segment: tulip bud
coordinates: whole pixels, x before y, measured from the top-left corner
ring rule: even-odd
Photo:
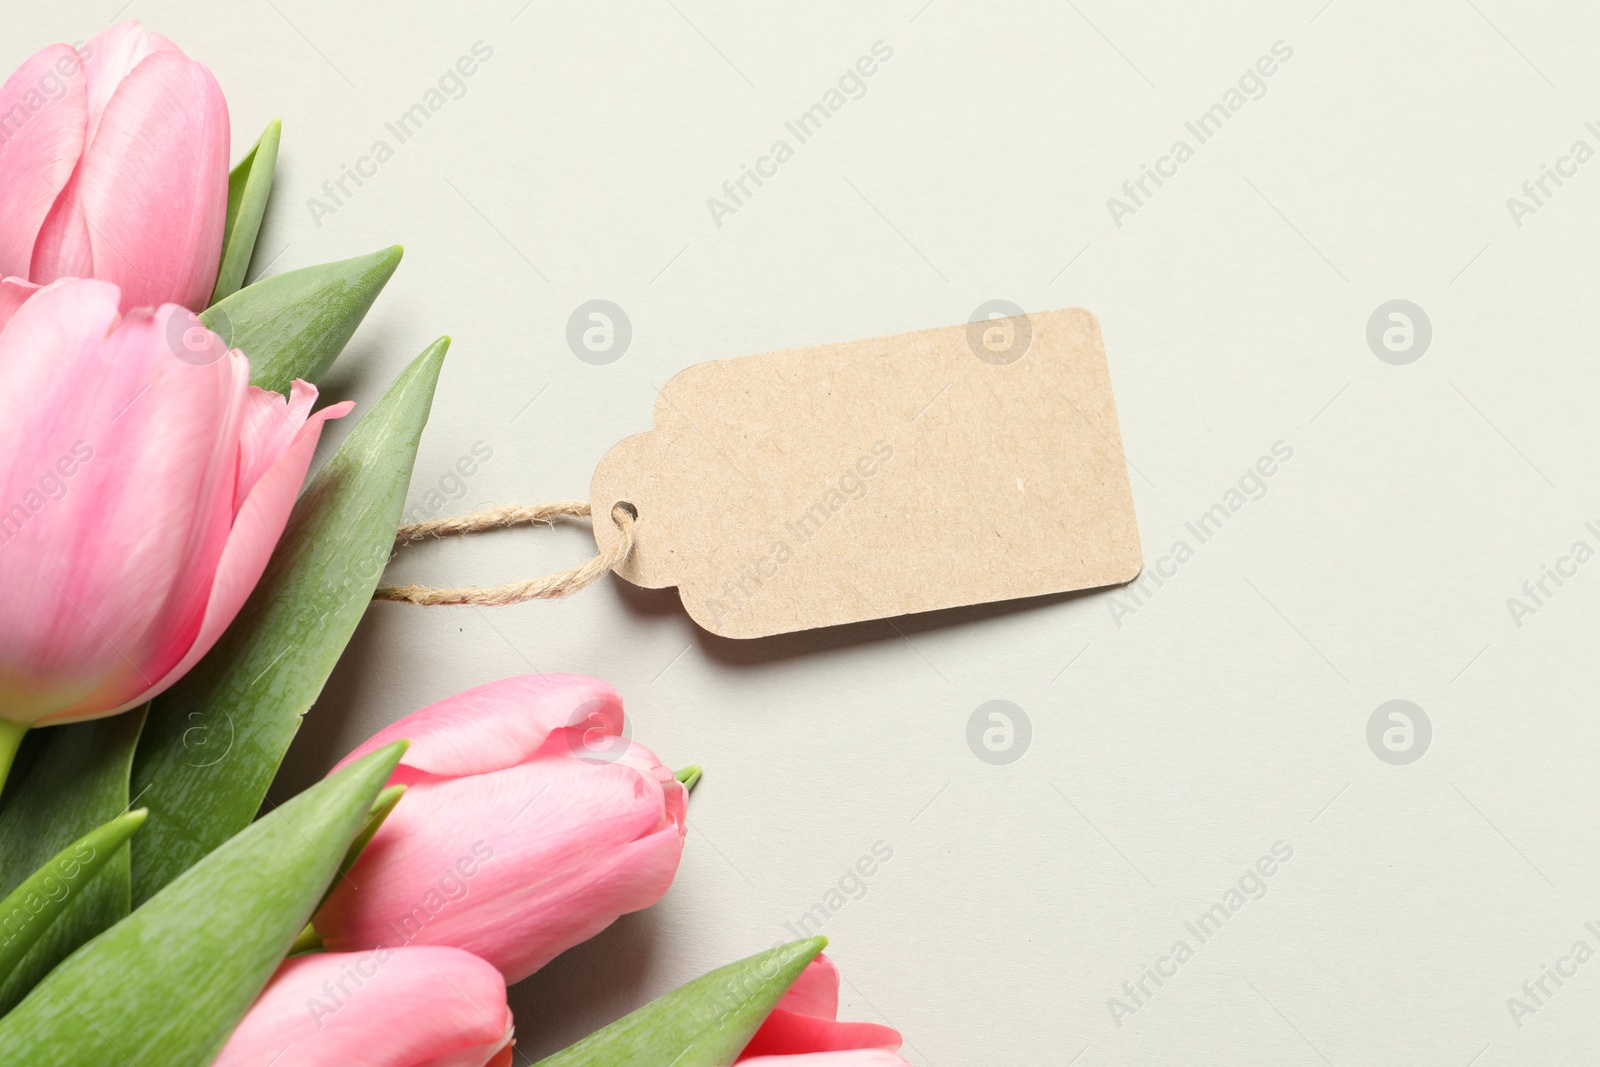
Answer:
[[[902,1041],[897,1031],[878,1024],[837,1022],[840,976],[836,965],[827,956],[818,956],[796,980],[744,1049],[736,1062],[752,1067],[904,1067],[905,1061],[897,1053]]]
[[[345,763],[400,737],[412,743],[389,782],[408,786],[406,794],[313,921],[328,948],[341,951],[408,944],[452,945],[487,959],[513,983],[537,970],[562,951],[595,935],[621,915],[648,907],[664,894],[676,873],[684,839],[687,790],[648,750],[624,736],[620,697],[607,685],[589,677],[552,675],[518,677],[478,687],[412,714],[380,732],[345,759]]]
[[[512,1016],[506,1002],[505,981],[493,967],[465,952],[449,948],[419,947],[351,954],[311,953],[286,960],[230,1037],[213,1067],[349,1067],[508,1067],[511,1061]]]
[[[103,281],[66,279],[37,291],[0,324],[0,587],[6,590],[6,611],[0,615],[0,721],[16,726],[51,725],[109,715],[136,706],[173,684],[215,643],[262,573],[299,491],[325,420],[348,412],[348,403],[311,414],[316,388],[297,381],[289,398],[248,386],[249,361],[199,324],[193,313],[172,305],[120,315],[118,287]]]
[[[175,303],[199,311],[210,298],[219,268],[228,199],[229,120],[225,98],[210,72],[161,35],[145,33],[136,21],[106,29],[78,51],[65,44],[52,45],[29,57],[0,87],[0,276],[12,275],[43,284],[64,277],[95,277],[121,286],[121,310]]]

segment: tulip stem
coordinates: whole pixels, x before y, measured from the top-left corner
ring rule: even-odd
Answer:
[[[9,775],[13,761],[23,738],[30,727],[26,725],[0,719],[0,789],[2,789]]]
[[[289,951],[288,956],[304,952],[320,950],[324,948],[322,940],[312,924],[308,923],[298,936]]]
[[[676,773],[675,777],[685,786],[686,790],[691,792],[702,776],[702,769],[700,765],[694,764],[683,768]]]

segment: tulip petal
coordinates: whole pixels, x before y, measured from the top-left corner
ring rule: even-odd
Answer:
[[[145,32],[139,22],[130,20],[118,24],[96,35],[82,48],[83,64],[87,79],[87,103],[88,124],[86,141],[92,143],[101,118],[112,96],[120,84],[147,56],[159,51],[178,51],[178,46],[162,35]]]
[[[295,380],[288,398],[275,392],[253,387],[249,390],[240,439],[241,450],[235,508],[239,508],[259,479],[290,446],[305,424],[318,396],[317,388],[303,381]]]
[[[0,275],[30,277],[37,235],[72,175],[86,140],[85,80],[79,58],[70,46],[59,44],[45,48],[28,59],[0,87]]]
[[[329,948],[346,951],[405,938],[408,943],[455,945],[488,959],[514,982],[538,969],[559,953],[601,931],[620,915],[649,907],[669,889],[682,853],[683,827],[670,817],[669,795],[684,788],[669,776],[666,783],[624,765],[596,765],[562,754],[488,774],[446,780],[400,768],[394,778],[409,783],[407,795],[375,836],[346,882],[338,883],[314,921]],[[471,908],[452,903],[463,890],[470,894]]]
[[[258,480],[235,517],[216,568],[202,622],[182,658],[159,680],[123,701],[112,713],[127,710],[167,690],[210,650],[236,615],[261,576],[285,526],[307,472],[325,422],[345,415],[355,406],[349,401],[330,406],[306,419]],[[73,708],[46,719],[43,724],[70,721],[76,716]]]
[[[507,1046],[512,1022],[502,976],[484,961],[451,948],[419,947],[354,954],[311,953],[286,960],[227,1042],[213,1067],[343,1067],[359,1063],[366,1067],[483,1067]]]
[[[95,277],[94,252],[87,220],[79,200],[82,172],[74,170],[38,231],[28,272],[31,278],[43,282],[72,277]]]
[[[435,775],[456,776],[487,773],[521,764],[544,746],[554,732],[572,726],[614,737],[621,733],[621,698],[612,687],[592,677],[559,674],[514,677],[480,686],[427,707],[378,732],[341,761],[338,767],[394,740],[404,738],[412,742],[403,765]]]
[[[808,1053],[858,1049],[878,1049],[897,1050],[903,1042],[898,1032],[888,1027],[862,1022],[841,1022],[778,1009],[769,1016],[745,1050],[746,1055],[752,1058],[764,1056],[790,1056]]]
[[[52,570],[47,552],[62,538],[58,532],[39,529],[67,500],[51,500],[57,481],[92,454],[92,446],[73,452],[76,434],[35,425],[36,413],[92,356],[118,322],[116,287],[100,282],[72,282],[46,287],[19,308],[0,332],[0,455],[8,459],[0,468],[0,582],[7,590],[8,614],[31,621],[29,628],[0,627],[0,703],[13,721],[28,721],[92,689],[108,670],[106,641],[88,643],[63,613],[71,610],[51,584],[71,561],[58,561]],[[47,642],[59,652],[74,644],[74,638],[88,646],[67,675],[51,669],[55,660],[44,655]],[[106,387],[97,375],[90,375],[89,388]],[[54,359],[39,359],[39,352],[53,353]]]
[[[831,959],[824,954],[818,956],[807,968],[790,988],[778,1005],[778,1009],[826,1019],[837,1019],[841,978],[837,967]]]
[[[93,275],[120,284],[124,309],[173,301],[195,310],[204,307],[216,281],[226,216],[229,137],[228,112],[220,88],[208,70],[175,50],[162,50],[146,55],[114,89],[72,182],[51,220],[67,227],[81,214],[92,251]],[[58,234],[48,226],[35,253],[32,276],[36,282],[85,273],[73,249],[57,252],[49,242]]]
[[[513,984],[536,972],[562,952],[599,934],[620,916],[642,910],[656,903],[671,886],[681,859],[683,836],[675,829],[665,829],[619,848],[588,869],[576,871],[559,886],[546,888],[542,907],[529,907],[526,900],[519,901],[514,892],[506,891],[478,905],[485,914],[479,918],[498,922],[498,929],[485,923],[470,943],[477,942]]]
[[[167,673],[194,642],[231,524],[240,418],[249,366],[237,353],[200,366],[176,358],[168,340],[174,308],[131,314],[113,329],[115,287],[102,282],[72,281],[46,287],[15,312],[0,340],[0,454],[8,457],[0,476],[8,534],[0,555],[0,582],[26,626],[0,628],[0,691],[22,702],[7,706],[8,716],[30,722],[49,712],[55,722],[90,717],[127,703]],[[35,691],[47,679],[57,692]],[[69,700],[59,686],[76,687]]]
[[[20,306],[39,289],[39,286],[17,277],[0,277],[0,331],[4,330],[5,325]]]

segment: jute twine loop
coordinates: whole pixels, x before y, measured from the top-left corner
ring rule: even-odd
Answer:
[[[557,599],[577,592],[621,564],[631,552],[636,514],[631,504],[617,503],[610,514],[620,533],[615,543],[593,559],[573,569],[537,579],[491,587],[436,588],[418,585],[379,587],[373,595],[376,600],[407,602],[426,606],[471,604],[497,606],[517,603],[532,599]],[[551,524],[552,519],[563,517],[579,518],[592,516],[588,502],[567,501],[548,504],[497,508],[463,516],[406,525],[399,529],[396,540],[397,547],[427,537],[472,533],[526,523]]]

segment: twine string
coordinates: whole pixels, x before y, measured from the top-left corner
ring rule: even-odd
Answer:
[[[376,589],[373,599],[422,605],[508,605],[532,599],[558,599],[579,591],[623,563],[633,547],[633,530],[637,515],[631,504],[616,503],[610,515],[618,528],[618,539],[594,558],[577,567],[548,576],[499,586],[438,588],[420,585],[386,586]],[[592,517],[590,504],[582,501],[565,501],[548,504],[502,507],[456,517],[405,525],[397,532],[396,547],[429,537],[438,538],[451,533],[461,535],[529,523],[552,525],[552,519]]]

